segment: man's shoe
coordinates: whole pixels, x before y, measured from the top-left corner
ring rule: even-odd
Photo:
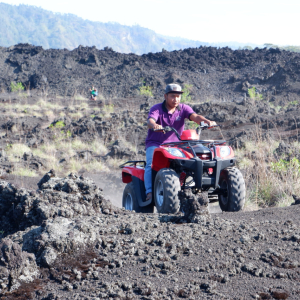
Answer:
[[[146,201],[150,200],[151,198],[152,200],[152,192],[148,193],[146,197]]]

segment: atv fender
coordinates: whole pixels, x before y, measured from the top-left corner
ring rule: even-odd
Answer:
[[[143,181],[144,179],[144,169],[139,167],[133,166],[126,166],[122,168],[122,179],[123,183],[130,183],[132,180],[132,176],[136,177]]]
[[[153,199],[149,199],[147,202],[145,192],[146,192],[144,182],[144,175],[145,169],[134,166],[127,166],[122,169],[122,180],[124,183],[128,183],[133,182],[134,188],[138,202],[139,206],[142,207],[146,206],[151,204],[152,200]]]

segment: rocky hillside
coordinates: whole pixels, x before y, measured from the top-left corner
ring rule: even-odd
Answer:
[[[226,48],[201,47],[169,52],[150,53],[146,55],[124,54],[116,52],[109,48],[102,50],[80,46],[72,51],[51,49],[45,50],[41,47],[36,47],[26,44],[21,44],[8,48],[0,48],[0,82],[2,90],[8,90],[11,82],[21,82],[29,89],[47,90],[50,95],[71,96],[78,93],[86,93],[92,84],[96,85],[104,98],[131,97],[137,96],[142,85],[151,86],[154,97],[161,97],[166,83],[175,82],[184,85],[190,85],[190,93],[194,101],[210,101],[215,100],[229,102],[233,101],[240,102],[248,95],[248,89],[255,87],[257,92],[265,101],[274,103],[281,106],[289,102],[298,101],[300,84],[299,73],[300,54],[277,49],[233,50]]]

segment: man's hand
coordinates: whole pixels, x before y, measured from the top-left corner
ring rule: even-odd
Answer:
[[[190,120],[195,122],[200,125],[202,121],[203,122],[205,123],[209,125],[207,126],[210,127],[217,125],[215,121],[211,121],[202,116],[195,113],[194,113],[190,116]]]
[[[160,125],[155,123],[154,125],[153,123],[153,128],[151,129],[155,130],[164,128]]]
[[[147,125],[150,130],[152,129],[153,130],[162,129],[163,127],[161,125],[157,124],[155,120],[151,118],[149,118],[147,122]]]
[[[209,124],[208,125],[209,127],[217,125],[215,121],[211,121],[207,120],[209,122],[205,122]]]

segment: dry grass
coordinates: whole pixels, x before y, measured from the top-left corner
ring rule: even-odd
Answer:
[[[93,172],[91,171],[100,172],[98,171],[105,172],[109,172],[110,170],[103,162],[95,160],[92,160],[87,164],[83,167],[89,172]]]
[[[137,143],[132,144],[132,143],[129,142],[124,140],[121,138],[120,138],[123,142],[125,147],[129,149],[129,150],[135,152],[136,154],[137,150]]]
[[[61,134],[55,141],[46,143],[38,148],[32,150],[33,155],[47,160],[47,168],[51,169],[52,168],[64,174],[68,172],[78,172],[83,169],[95,171],[109,171],[108,167],[101,162],[91,159],[90,161],[82,160],[75,156],[78,151],[84,151],[86,150],[93,151],[94,154],[99,155],[105,155],[108,151],[104,144],[99,140],[95,140],[90,143],[84,142],[79,139],[75,139],[67,138]],[[65,159],[65,163],[63,165],[59,163],[59,159]]]
[[[47,110],[43,112],[43,114],[50,118],[55,118],[56,115],[55,114],[52,110]]]
[[[293,201],[292,194],[300,195],[300,162],[296,159],[292,159],[291,161],[287,161],[283,158],[278,160],[273,153],[279,144],[279,141],[269,138],[263,138],[259,135],[256,134],[251,142],[245,142],[245,148],[234,151],[238,159],[237,163],[237,167],[243,172],[246,185],[246,210],[258,209],[259,207],[276,206],[285,206],[290,205]]]
[[[88,109],[89,107],[88,103],[84,102],[82,102],[79,107],[81,109]]]
[[[68,171],[67,174],[69,171],[78,173],[82,168],[83,170],[83,165],[82,161],[76,158],[71,158],[69,162],[67,167]]]
[[[9,144],[11,145],[7,145],[6,150],[7,156],[10,162],[19,162],[24,154],[25,153],[31,153],[31,149],[27,146],[23,144]]]
[[[54,145],[54,146],[58,151],[62,151],[64,153],[63,156],[65,158],[71,157],[75,155],[76,153],[77,152],[73,149],[71,141],[65,141],[63,142],[56,142]]]
[[[93,108],[93,110],[96,114],[97,113],[101,111],[101,108],[100,107],[97,107]]]
[[[107,147],[106,147],[102,141],[98,140],[94,140],[90,145],[90,150],[91,150],[97,154],[102,155],[106,154],[108,151]]]
[[[77,139],[72,140],[71,145],[73,150],[78,151],[89,150],[89,145],[88,143],[84,143],[82,140],[75,138]]]
[[[69,114],[70,117],[76,120],[78,120],[83,117],[83,113],[79,111],[78,112],[72,113]]]
[[[110,114],[114,112],[114,105],[112,104],[108,104],[110,105],[104,105],[101,110],[102,116],[105,118],[110,116]]]
[[[52,103],[43,99],[40,99],[37,103],[38,106],[42,109],[60,110],[63,110],[63,106],[59,105],[61,104],[56,103]]]
[[[11,173],[12,175],[28,177],[38,177],[38,174],[33,170],[25,168],[18,168]]]
[[[32,150],[33,155],[47,160],[53,166],[54,163],[54,166],[58,159],[57,158],[57,149],[55,145],[50,143],[48,143],[41,145],[39,148],[33,149]]]
[[[124,163],[124,159],[110,158],[107,161],[107,165],[112,168],[117,169],[118,169],[121,164]]]
[[[18,118],[28,116],[42,117],[46,115],[47,116],[51,118],[54,118],[57,114],[53,111],[62,110],[63,108],[60,104],[48,102],[43,99],[40,99],[37,103],[37,104],[32,105],[25,103],[26,104],[16,103],[1,103],[0,105],[0,109],[3,109],[2,114],[8,116],[15,117],[13,118]]]
[[[88,98],[79,94],[77,94],[74,96],[74,100],[81,101],[87,101],[88,99]]]
[[[32,113],[32,116],[34,116],[38,118],[42,118],[43,116],[43,114],[35,111]]]

